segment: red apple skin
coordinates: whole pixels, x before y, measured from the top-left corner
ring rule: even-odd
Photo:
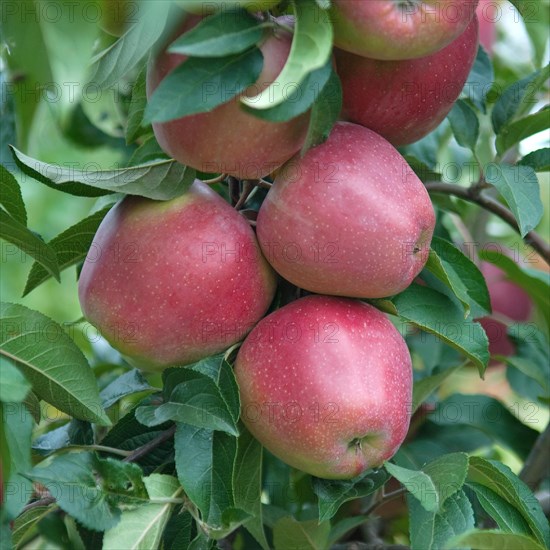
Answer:
[[[331,14],[334,30],[334,44],[342,49],[368,58],[387,60],[399,60],[420,58],[434,54],[457,38],[466,28],[474,16],[478,0],[428,0],[408,3],[386,0],[367,1],[357,0],[333,0]]]
[[[479,28],[480,42],[488,53],[489,55],[493,55],[493,50],[496,37],[496,28],[495,24],[502,12],[498,2],[494,0],[480,0],[476,13],[479,21]]]
[[[493,314],[497,316],[505,317],[512,322],[525,322],[530,318],[532,310],[532,302],[529,296],[521,287],[506,279],[506,274],[494,264],[483,262],[481,266],[481,270],[486,280],[489,292]],[[508,337],[506,324],[494,318],[487,317],[479,320],[487,334],[489,341],[489,350],[492,355],[499,355],[510,356],[515,354],[515,347]]]
[[[262,320],[253,330],[242,345],[235,363],[235,373],[241,396],[241,418],[251,432],[268,450],[292,466],[318,477],[334,479],[351,479],[369,468],[377,467],[393,456],[405,438],[409,426],[412,397],[412,377],[411,358],[404,340],[385,315],[370,305],[350,299],[321,296],[308,296],[283,307]]]
[[[302,147],[308,128],[309,112],[285,122],[264,121],[244,111],[238,96],[209,112],[189,116],[163,123],[154,123],[153,128],[157,140],[165,152],[178,161],[206,173],[226,173],[242,179],[254,179],[268,174],[284,163]],[[269,86],[277,77],[285,65],[291,46],[291,34],[279,29],[260,46],[265,61],[263,69],[256,83],[245,91],[244,95],[253,96]],[[162,79],[185,60],[185,56],[163,52],[148,66],[147,83],[147,94],[149,98]]]
[[[462,90],[475,60],[478,46],[478,24],[475,18],[463,34],[442,50],[426,58],[402,61],[382,61],[358,56],[342,50],[335,49],[336,68],[342,82],[343,92],[343,118],[369,128],[383,136],[395,146],[405,145],[419,140],[437,127],[446,117]]]
[[[106,215],[95,236],[79,280],[79,299],[85,316],[113,346],[144,370],[162,370],[167,366],[188,364],[223,350],[241,339],[265,313],[274,295],[276,284],[275,275],[261,254],[253,232],[246,220],[205,184],[197,180],[183,196],[165,202],[127,196]]]
[[[259,212],[257,220],[257,235],[264,254],[276,271],[295,285],[315,293],[362,298],[378,298],[393,295],[408,287],[421,270],[427,259],[435,222],[434,211],[425,187],[391,144],[370,130],[351,123],[338,122],[326,142],[308,151],[302,159],[298,155],[280,170]]]

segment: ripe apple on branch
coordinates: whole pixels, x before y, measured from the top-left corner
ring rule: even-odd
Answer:
[[[476,371],[482,379],[492,355],[506,362],[513,390],[545,407],[550,397],[548,374],[549,280],[500,254],[461,246],[487,240],[490,231],[519,234],[522,246],[550,262],[550,247],[542,235],[544,209],[538,177],[550,167],[549,147],[524,153],[527,141],[548,128],[547,111],[536,111],[550,73],[538,59],[531,70],[507,67],[495,48],[496,64],[478,44],[488,3],[471,0],[186,0],[137,2],[98,0],[102,15],[94,24],[94,63],[90,80],[102,89],[133,81],[131,94],[116,90],[118,123],[108,126],[109,108],[84,101],[55,120],[79,146],[119,152],[122,165],[91,173],[30,158],[24,140],[10,149],[18,168],[2,168],[1,237],[35,259],[24,294],[71,266],[77,266],[80,310],[103,338],[80,349],[53,319],[18,303],[1,305],[0,353],[10,392],[1,391],[2,456],[0,532],[19,542],[50,532],[47,521],[22,536],[22,530],[46,514],[74,547],[133,548],[223,548],[330,549],[340,541],[359,539],[367,545],[409,544],[411,548],[545,548],[550,542],[537,492],[544,478],[549,428],[538,434],[503,397],[467,394],[463,386],[448,396],[455,372]],[[75,197],[100,198],[88,217],[47,242],[30,229],[17,178],[23,175]],[[513,347],[500,348],[485,328],[493,320],[519,321]],[[7,26],[8,72],[34,79],[17,66],[22,30],[16,22]],[[72,419],[67,423],[41,422],[41,400]],[[385,512],[383,523],[372,520],[389,502],[406,494],[397,519]],[[5,488],[32,483],[31,498],[19,504]],[[37,115],[14,98],[19,128]],[[440,165],[451,160],[464,171],[452,182]],[[93,498],[69,499],[63,488],[77,486]],[[507,467],[503,449],[524,466],[515,474]],[[19,409],[38,415],[31,462],[31,418]],[[537,322],[527,336],[520,330],[527,319]],[[273,484],[284,488],[284,498],[269,492]],[[106,340],[118,353],[105,359]],[[514,2],[527,21],[527,3]],[[499,413],[499,424],[488,418],[487,411]],[[44,23],[45,42],[55,31]],[[499,529],[481,529],[490,519]],[[401,529],[406,507],[409,529]]]

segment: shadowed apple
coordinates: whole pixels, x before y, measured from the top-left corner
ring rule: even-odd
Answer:
[[[98,229],[83,267],[79,282],[79,299],[85,316],[113,346],[144,370],[161,370],[167,366],[187,364],[224,350],[241,339],[265,313],[273,297],[276,284],[275,275],[261,254],[253,232],[246,220],[218,195],[202,182],[196,181],[185,195],[166,202],[127,196],[109,212]]]
[[[405,438],[409,426],[412,397],[412,372],[410,355],[402,337],[385,315],[372,306],[355,300],[322,296],[308,296],[283,307],[262,320],[249,335],[240,349],[235,365],[235,374],[240,388],[242,419],[253,435],[270,451],[288,464],[306,472],[323,478],[346,479],[354,477],[369,468],[378,467],[395,453]]]
[[[226,173],[239,178],[251,179],[261,177],[270,173],[285,162],[301,148],[307,133],[310,114],[306,113],[286,122],[273,122],[259,119],[243,110],[239,95],[209,112],[192,115],[166,122],[153,124],[155,136],[165,152],[180,162],[207,173]],[[256,83],[245,91],[243,95],[254,96],[275,81],[285,64],[291,48],[291,34],[279,27],[260,46],[264,59],[263,69]],[[147,78],[147,92],[148,98],[164,78],[178,66],[186,60],[185,56],[164,52],[149,64]],[[194,17],[184,28],[188,30],[198,22]]]
[[[335,49],[336,68],[343,85],[343,118],[374,130],[396,146],[412,143],[420,139],[436,128],[449,113],[465,84],[476,57],[478,45],[478,22],[475,18],[463,33],[445,48],[430,56],[420,59],[397,61],[384,61],[358,56],[342,50]]]
[[[515,354],[515,348],[507,333],[507,324],[498,319],[499,316],[512,323],[523,322],[529,320],[532,310],[532,302],[528,294],[518,285],[507,279],[506,274],[494,264],[483,262],[481,266],[481,270],[486,280],[489,292],[493,314],[496,318],[486,317],[479,320],[487,334],[489,341],[489,350],[492,355],[500,355],[509,356]]]
[[[257,225],[258,239],[268,261],[282,276],[297,286],[316,293],[363,298],[376,298],[389,296],[404,290],[420,272],[427,259],[435,222],[434,210],[425,187],[393,146],[374,132],[354,124],[342,122],[336,124],[328,141],[308,151],[304,157],[297,156],[281,168],[258,214]]]
[[[366,1],[356,0],[333,0],[331,13],[334,29],[334,44],[340,48],[358,55],[376,59],[399,60],[425,57],[438,51],[450,43],[463,32],[475,14],[477,0],[409,0],[405,1],[387,0]]]

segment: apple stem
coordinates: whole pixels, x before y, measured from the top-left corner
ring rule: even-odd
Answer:
[[[219,183],[223,181],[227,178],[228,175],[224,173],[214,178],[206,180],[202,180],[203,183],[207,185],[213,185]]]
[[[229,190],[229,195],[232,207],[238,203],[240,196],[240,181],[236,178],[231,176],[227,179]]]
[[[250,197],[252,193],[256,188],[255,180],[244,180],[242,183],[242,191],[238,200],[234,207],[236,210],[240,210],[244,206],[246,202]]]
[[[429,193],[436,193],[445,194],[457,197],[480,206],[503,220],[515,230],[519,233],[520,231],[518,224],[512,212],[496,200],[488,196],[482,192],[485,187],[477,183],[468,188],[458,185],[439,182],[428,182],[424,184]],[[537,251],[544,260],[550,265],[550,247],[539,234],[534,231],[530,231],[523,237],[524,241]]]

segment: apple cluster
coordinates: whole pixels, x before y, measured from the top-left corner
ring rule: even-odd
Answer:
[[[268,87],[279,76],[291,52],[292,38],[288,23],[275,27],[259,46],[265,61],[256,85],[211,111],[152,125],[158,142],[169,156],[202,172],[214,172],[247,181],[270,176],[274,181],[257,214],[256,233],[247,219],[205,183],[197,179],[184,195],[166,202],[126,196],[107,214],[94,239],[93,248],[103,253],[86,259],[78,285],[83,313],[130,362],[148,371],[186,365],[223,351],[244,339],[235,362],[235,374],[240,390],[243,422],[262,444],[292,466],[324,478],[351,478],[390,459],[402,443],[408,430],[412,394],[412,371],[410,354],[400,333],[381,311],[361,300],[384,298],[404,291],[421,271],[427,259],[436,217],[426,189],[394,146],[415,142],[436,127],[447,115],[465,83],[477,52],[478,28],[473,1],[404,2],[332,0],[331,17],[334,28],[334,65],[343,86],[343,114],[324,143],[300,155],[308,129],[309,112],[285,122],[265,121],[242,109],[241,99]],[[149,63],[147,79],[148,96],[186,58],[163,49]],[[186,33],[202,20],[205,5],[214,11],[222,2],[182,2],[191,14],[176,33]],[[298,287],[305,296],[280,305],[280,282]],[[274,8],[278,0],[231,3],[252,10]],[[131,243],[135,252],[132,258],[121,258],[117,251]]]

